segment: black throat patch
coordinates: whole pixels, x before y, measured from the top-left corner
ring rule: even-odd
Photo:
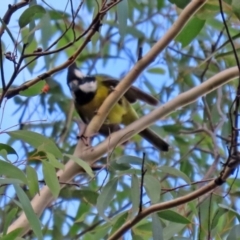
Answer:
[[[74,92],[75,97],[75,101],[77,105],[82,105],[80,106],[87,104],[92,101],[96,93],[97,92],[91,92],[87,93],[82,91],[79,88],[79,90]]]

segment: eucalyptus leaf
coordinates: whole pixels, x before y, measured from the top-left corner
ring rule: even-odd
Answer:
[[[46,11],[42,6],[38,5],[34,5],[28,8],[23,12],[19,18],[19,27],[22,28],[29,24],[32,21],[41,18],[46,12]]]
[[[117,189],[118,179],[116,178],[114,178],[105,185],[102,190],[97,200],[97,207],[99,215],[107,221],[108,221],[108,218],[106,217],[104,212],[108,206],[109,206],[111,201],[115,194]]]
[[[27,219],[31,220],[29,223],[31,228],[38,239],[41,240],[43,239],[43,235],[42,234],[40,221],[33,209],[31,204],[27,196],[21,187],[20,187],[16,184],[15,183],[14,187],[19,200],[22,206],[22,208],[27,217]]]

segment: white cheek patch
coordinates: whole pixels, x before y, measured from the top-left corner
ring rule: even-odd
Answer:
[[[76,91],[78,88],[78,80],[74,80],[70,82],[69,85],[69,86],[72,91]]]
[[[86,82],[83,84],[79,85],[79,89],[84,92],[87,93],[92,92],[96,92],[97,88],[97,84],[96,81],[92,81],[90,82]]]
[[[74,73],[76,76],[77,77],[81,79],[85,77],[83,73],[77,69],[74,69]]]

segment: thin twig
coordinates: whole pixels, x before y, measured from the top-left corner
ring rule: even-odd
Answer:
[[[1,35],[0,38],[0,66],[1,74],[2,88],[3,93],[5,90],[6,85],[5,82],[4,70],[3,65],[3,56],[2,58],[3,54],[2,44]]]
[[[6,26],[7,25],[8,25],[10,21],[12,14],[18,10],[19,9],[26,6],[29,2],[31,0],[24,0],[26,1],[21,1],[13,5],[9,4],[8,7],[8,9],[3,18],[4,19],[2,19]],[[3,25],[0,29],[0,36],[2,36],[4,32],[5,27]]]
[[[140,189],[140,193],[139,206],[139,210],[138,214],[140,214],[142,211],[142,207],[143,203],[142,205],[143,195],[144,179],[144,175],[145,175],[147,171],[148,170],[144,168],[145,166],[145,155],[146,155],[144,151],[142,159],[141,175]]]

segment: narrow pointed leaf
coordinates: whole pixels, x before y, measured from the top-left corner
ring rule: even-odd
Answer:
[[[46,11],[42,6],[38,5],[34,5],[28,8],[23,12],[19,18],[19,27],[22,28],[29,24],[32,20],[41,18],[46,12]]]
[[[21,181],[26,184],[27,184],[27,179],[24,173],[18,168],[12,164],[4,161],[0,160],[0,175],[4,175],[11,178],[20,180]]]
[[[190,185],[191,182],[187,175],[184,173],[175,168],[167,166],[163,166],[159,168],[161,171],[167,174],[173,175],[174,176],[179,177],[186,181],[186,183],[189,183]]]
[[[188,224],[192,222],[191,221],[185,217],[172,210],[164,210],[162,211],[161,211],[157,213],[159,217],[172,222],[184,224]]]
[[[7,154],[14,154],[18,156],[18,155],[14,149],[10,146],[6,144],[0,143],[0,152],[3,148],[4,149],[7,151]]]
[[[152,215],[151,213],[152,219],[152,228],[153,238],[151,239],[156,240],[164,240],[163,235],[163,231],[161,223],[158,216],[157,217],[157,213],[153,213]]]
[[[3,240],[14,240],[12,239],[16,240],[19,235],[21,235],[22,229],[20,228],[18,228],[14,230],[6,235],[1,237],[0,239]]]
[[[117,15],[119,26],[119,30],[120,36],[124,36],[126,32],[128,16],[128,2],[127,0],[123,0],[117,4]]]
[[[28,181],[28,185],[31,196],[33,196],[37,193],[39,193],[39,187],[37,174],[35,169],[30,166],[27,166],[26,171]]]
[[[105,215],[104,213],[105,209],[109,206],[111,201],[115,194],[117,189],[118,180],[119,179],[115,178],[110,181],[103,187],[102,191],[99,196],[97,200],[97,207],[99,215],[104,218],[104,219],[108,221],[108,219]]]
[[[156,203],[160,201],[161,187],[160,183],[156,178],[148,174],[144,176],[144,186],[146,190],[148,196],[151,200],[152,205],[153,204]]]
[[[45,161],[42,161],[43,165],[43,171],[44,179],[47,185],[50,189],[54,197],[57,198],[59,194],[60,190],[60,186],[56,173],[55,168],[49,163]]]
[[[139,209],[140,197],[140,183],[138,177],[134,174],[132,175],[131,188],[131,194],[132,210],[132,218],[137,213]]]
[[[50,139],[38,133],[30,131],[24,130],[19,130],[15,131],[7,132],[11,137],[22,140],[41,151],[52,153],[57,158],[62,158],[62,154],[54,142]]]
[[[87,163],[75,156],[67,154],[65,154],[63,155],[68,157],[75,162],[80,166],[87,172],[90,177],[94,177],[93,171],[92,170],[88,163]]]
[[[204,26],[204,25],[206,21],[198,18],[197,17],[193,17],[193,18],[189,20],[189,21],[183,29],[176,38],[176,41],[180,42],[182,45],[182,47],[185,47],[192,42],[195,37],[197,36]]]
[[[17,208],[13,208],[9,211],[11,212],[8,212],[5,220],[3,224],[4,224],[3,233],[4,236],[7,232],[7,230],[14,218],[15,218],[18,211],[18,210]]]
[[[42,93],[42,89],[44,86],[46,82],[47,81],[40,81],[37,83],[25,90],[20,92],[20,95],[23,96],[30,97],[38,95]]]
[[[48,159],[50,164],[54,167],[60,169],[64,170],[62,169],[64,169],[64,164],[63,164],[59,161],[58,161],[54,155],[48,152],[45,154],[47,155],[47,159]]]
[[[40,221],[33,209],[31,204],[27,196],[20,186],[19,187],[16,183],[14,186],[14,187],[19,200],[21,204],[23,210],[26,215],[27,219],[31,220],[29,222],[31,228],[36,236],[38,240],[42,240],[43,238],[41,230],[41,226]]]

